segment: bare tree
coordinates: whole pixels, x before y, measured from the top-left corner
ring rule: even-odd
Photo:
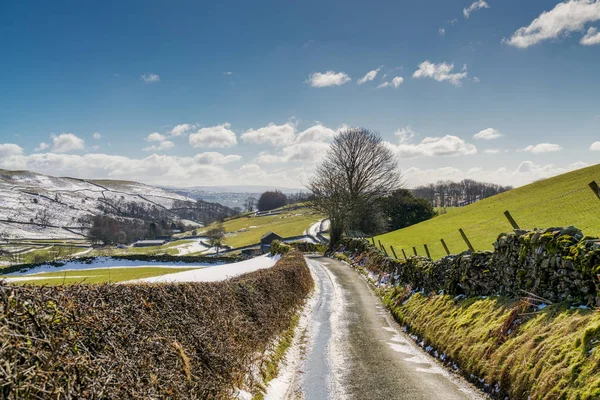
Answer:
[[[402,185],[396,158],[390,149],[385,146],[379,134],[363,128],[350,128],[339,133],[334,139],[322,163],[318,167],[315,175],[311,180],[308,186],[314,196],[312,203],[313,207],[327,215],[331,222],[331,246],[337,245],[343,233],[351,231],[363,231],[361,223],[369,219],[364,216],[369,215],[375,218],[379,211],[378,201]]]
[[[249,197],[245,200],[244,204],[244,207],[245,211],[250,212],[254,211],[254,209],[256,205],[256,199],[253,197]]]
[[[39,224],[44,228],[48,227],[50,224],[51,215],[47,207],[45,207],[39,211],[36,215],[36,219]]]
[[[208,230],[206,234],[208,238],[208,242],[211,247],[215,247],[218,255],[219,248],[222,244],[223,239],[225,235],[225,229],[222,223],[218,223],[216,226]]]

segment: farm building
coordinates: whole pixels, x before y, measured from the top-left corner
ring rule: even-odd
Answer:
[[[168,241],[164,240],[142,240],[133,244],[133,247],[151,247],[164,245]]]
[[[264,251],[270,248],[272,242],[276,240],[283,241],[283,238],[279,235],[273,232],[268,232],[262,236],[260,241],[261,245],[261,249]]]

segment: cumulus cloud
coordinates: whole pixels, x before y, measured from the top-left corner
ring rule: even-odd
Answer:
[[[53,136],[52,141],[52,151],[59,153],[63,153],[80,150],[83,150],[85,146],[84,140],[71,133],[62,133],[57,136]]]
[[[478,0],[473,3],[468,7],[464,9],[463,10],[463,14],[465,18],[469,18],[472,13],[477,10],[490,8],[486,1],[482,0]]]
[[[163,135],[157,132],[155,132],[148,135],[145,140],[149,142],[162,142],[166,140],[166,136]]]
[[[316,72],[310,75],[306,81],[308,83],[313,87],[322,88],[322,87],[339,86],[349,82],[351,79],[345,72],[341,72],[328,71],[324,73]]]
[[[521,151],[526,152],[530,152],[533,154],[537,154],[553,152],[557,152],[563,149],[562,148],[559,144],[543,143],[534,145],[530,145],[520,150]]]
[[[224,155],[218,152],[203,152],[205,153],[198,154],[194,157],[194,161],[199,164],[212,165],[221,165],[230,163],[235,162],[241,160],[242,157],[238,155]]]
[[[149,84],[156,83],[160,81],[160,76],[154,73],[145,73],[140,76],[140,78],[144,83]]]
[[[175,147],[175,144],[172,142],[167,140],[163,140],[157,144],[144,148],[143,150],[148,152],[161,151],[165,151],[171,149]]]
[[[445,28],[439,28],[438,32],[439,34],[439,36],[445,36],[446,32]]]
[[[23,148],[15,144],[10,143],[6,143],[4,144],[0,144],[0,159],[2,158],[6,158],[23,154]]]
[[[477,150],[476,146],[466,142],[462,139],[456,136],[450,135],[446,135],[442,137],[426,137],[419,143],[412,144],[407,142],[401,143],[397,145],[389,143],[387,143],[388,147],[393,151],[401,158],[412,158],[428,156],[429,157],[436,157],[440,156],[445,157],[452,157],[477,154]]]
[[[589,46],[593,45],[600,44],[600,32],[598,32],[597,28],[593,27],[590,27],[587,32],[585,36],[581,39],[580,43],[583,45]]]
[[[491,128],[487,128],[477,133],[473,136],[475,139],[486,140],[491,140],[499,138],[503,136],[498,130]]]
[[[420,64],[418,69],[413,74],[413,78],[430,78],[440,82],[444,82],[446,81],[456,86],[460,86],[463,79],[467,78],[468,74],[466,64],[460,72],[451,73],[454,68],[454,64],[443,63],[435,64],[429,61],[425,61]]]
[[[394,133],[398,138],[399,143],[401,144],[410,143],[418,134],[412,130],[413,129],[409,126],[406,127],[398,130]]]
[[[236,134],[231,129],[230,131],[231,126],[228,122],[224,124],[200,129],[195,133],[189,135],[189,142],[192,147],[221,148],[230,147],[237,144]]]
[[[284,146],[290,143],[294,140],[296,129],[295,125],[290,122],[282,125],[277,125],[273,123],[269,123],[267,126],[257,129],[249,129],[241,135],[241,139],[246,143],[257,144],[269,144],[280,147]]]
[[[100,140],[102,137],[102,135],[98,132],[94,132],[92,136],[94,140]]]
[[[172,136],[180,136],[190,131],[195,128],[195,125],[187,124],[179,124],[174,127],[170,132]]]
[[[43,151],[49,148],[50,146],[49,144],[45,142],[41,142],[34,150],[37,152]]]
[[[589,149],[591,151],[600,151],[600,141],[593,142]]]
[[[317,124],[299,133],[296,139],[297,143],[316,142],[327,142],[331,141],[334,137],[336,135],[337,131],[324,126],[321,124]]]
[[[380,66],[379,68],[370,71],[363,77],[357,81],[358,85],[361,85],[369,81],[370,81],[374,80],[381,68]]]
[[[573,32],[583,32],[586,24],[600,20],[600,0],[571,0],[558,3],[551,11],[545,11],[527,26],[519,28],[509,39],[502,40],[508,44],[520,48],[526,48],[546,40],[556,39],[567,35]],[[595,31],[589,32],[581,41],[582,45],[596,44],[596,40]]]
[[[402,77],[395,77],[391,80],[393,81],[387,81],[382,83],[377,87],[379,88],[383,88],[390,87],[397,88],[404,82],[404,78]]]

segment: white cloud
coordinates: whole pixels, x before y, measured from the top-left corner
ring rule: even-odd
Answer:
[[[84,140],[71,133],[62,133],[59,135],[53,137],[53,151],[59,153],[64,153],[79,150],[83,150],[85,146]]]
[[[390,87],[397,88],[404,82],[404,78],[402,77],[395,77],[391,80],[393,81],[388,81],[384,82],[377,87],[379,88],[383,88]]]
[[[282,125],[275,125],[274,123],[270,123],[265,127],[257,129],[250,129],[242,134],[241,138],[245,143],[258,144],[272,144],[270,145],[281,147],[291,143],[295,137],[296,129],[295,125],[290,122]]]
[[[500,150],[498,149],[485,149],[484,152],[486,154],[499,154],[500,152]]]
[[[313,87],[322,88],[320,87],[340,86],[352,80],[345,72],[341,72],[328,71],[324,73],[316,72],[310,75],[306,82],[308,83]]]
[[[194,157],[194,161],[199,164],[214,165],[221,165],[230,163],[235,162],[241,160],[242,157],[238,155],[224,155],[218,152],[203,152],[205,153],[198,154]]]
[[[166,136],[163,135],[157,132],[155,132],[150,134],[149,134],[145,140],[149,142],[162,142],[166,140]]]
[[[573,32],[583,32],[586,24],[600,20],[600,0],[571,0],[558,3],[551,11],[545,11],[527,26],[519,28],[509,39],[502,40],[512,46],[520,48],[526,48],[546,40],[556,39],[567,35]],[[590,31],[581,42],[583,44],[589,44],[586,42],[595,40],[594,32],[588,37]]]
[[[4,144],[0,144],[0,159],[5,158],[7,158],[13,156],[17,156],[23,154],[23,148],[15,144],[10,143],[6,143]]]
[[[296,139],[297,143],[314,142],[328,142],[333,139],[337,132],[332,129],[326,127],[321,124],[317,124],[299,133]]]
[[[95,134],[94,132],[92,136],[94,140],[99,140],[103,137],[102,136],[99,132],[95,132]]]
[[[224,71],[224,75],[231,75],[234,73],[230,71],[226,71],[225,73]]]
[[[600,32],[598,32],[597,28],[593,27],[590,27],[587,32],[585,36],[581,39],[580,43],[583,45],[589,46],[593,45],[600,44]]]
[[[419,134],[415,133],[410,126],[406,127],[398,130],[394,133],[398,138],[400,144],[404,144],[409,143]]]
[[[462,72],[451,73],[454,68],[454,64],[443,63],[435,64],[429,61],[425,61],[419,65],[419,69],[413,73],[413,78],[430,78],[440,82],[447,81],[456,86],[460,86],[463,80],[468,76],[467,67],[463,66]]]
[[[591,151],[600,151],[600,141],[593,142],[589,149]]]
[[[155,83],[160,81],[160,79],[159,75],[152,73],[145,73],[140,76],[140,78],[144,83],[149,84]]]
[[[236,134],[230,130],[231,126],[229,123],[223,123],[225,124],[209,127],[199,129],[196,133],[190,134],[189,138],[189,142],[192,147],[221,148],[233,146],[237,144]]]
[[[445,36],[446,32],[445,28],[439,28],[438,33],[439,31],[439,36]]]
[[[361,85],[369,81],[370,81],[374,80],[381,68],[380,66],[379,68],[370,71],[362,78],[357,81],[358,85]]]
[[[491,140],[499,138],[503,136],[498,130],[491,128],[487,128],[477,133],[473,136],[475,139],[486,140]]]
[[[530,145],[518,151],[529,152],[536,154],[546,153],[553,152],[557,152],[563,149],[562,148],[561,146],[557,144],[543,143],[542,143],[534,145]]]
[[[480,83],[480,78],[476,77],[473,77],[472,82],[476,83]]]
[[[581,162],[577,162],[570,164],[565,167],[558,167],[552,164],[544,165],[540,165],[536,164],[531,161],[523,161],[515,168],[502,167],[497,169],[486,170],[481,168],[471,168],[465,171],[459,169],[454,167],[444,167],[432,169],[421,169],[413,167],[403,170],[403,177],[406,181],[409,187],[413,187],[436,182],[440,180],[448,180],[459,181],[466,178],[505,185],[519,186],[561,174],[588,166],[588,164]]]
[[[156,151],[165,151],[171,149],[175,147],[175,145],[172,141],[164,140],[159,143],[160,144],[150,146],[143,149],[145,151],[151,152]]]
[[[471,14],[472,13],[477,10],[490,8],[486,1],[482,0],[478,0],[473,3],[468,7],[464,9],[463,10],[463,14],[465,18],[469,18]]]
[[[405,142],[397,145],[389,143],[386,145],[401,158],[413,158],[426,156],[430,157],[447,156],[456,157],[454,156],[472,155],[477,153],[477,149],[475,145],[466,142],[462,139],[456,136],[451,135],[447,135],[443,137],[425,137],[420,143],[412,144]],[[405,136],[400,136],[401,140],[405,139]]]
[[[172,136],[180,136],[189,131],[195,128],[195,125],[187,124],[179,124],[174,127],[170,132]]]
[[[49,148],[50,146],[49,144],[45,142],[41,142],[34,150],[37,152],[43,151]]]

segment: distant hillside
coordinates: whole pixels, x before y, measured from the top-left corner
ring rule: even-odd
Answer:
[[[417,249],[418,255],[425,255],[424,244],[427,244],[433,258],[438,258],[446,254],[439,239],[444,239],[451,252],[455,254],[468,249],[459,232],[459,228],[463,229],[476,250],[490,250],[499,233],[513,230],[504,213],[508,210],[521,229],[560,227],[574,225],[590,235],[600,235],[600,201],[587,185],[594,180],[600,183],[600,164],[517,188],[452,211],[416,225],[375,237],[390,250],[389,246],[393,245],[398,257],[402,257],[401,248],[409,255],[413,254],[413,246]]]
[[[189,224],[204,224],[233,214],[233,210],[218,204],[199,201],[155,187],[135,182],[104,180],[89,180],[53,177],[26,171],[9,171],[0,169],[0,237],[19,238],[58,238],[82,236],[86,233],[91,217],[101,214],[130,219],[183,221]]]

